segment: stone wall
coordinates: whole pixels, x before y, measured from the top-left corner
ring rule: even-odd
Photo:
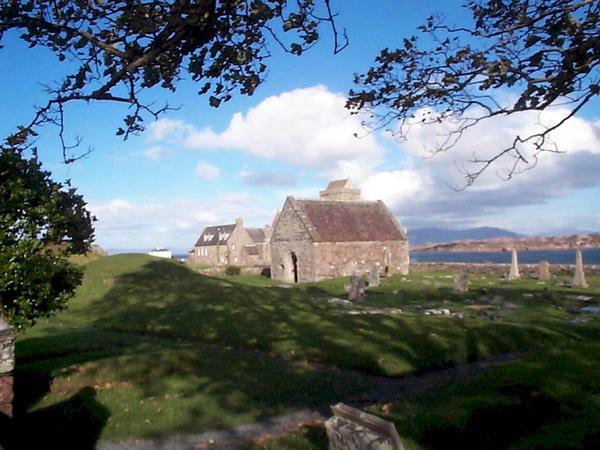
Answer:
[[[510,268],[510,264],[481,263],[410,263],[410,272],[448,271],[452,271],[456,272],[463,271],[474,274],[479,274],[499,276],[507,275]],[[572,276],[575,270],[575,264],[550,264],[550,271],[551,275],[563,275]],[[519,269],[522,276],[529,277],[537,276],[537,264],[519,264]],[[585,274],[594,275],[600,275],[600,265],[584,265]]]
[[[240,275],[262,275],[270,270],[269,266],[252,266],[250,267],[240,267]],[[195,270],[199,273],[203,275],[216,277],[225,276],[226,266],[218,266],[216,267],[212,267],[201,269]]]
[[[0,414],[12,417],[13,387],[13,378],[11,374],[15,364],[14,355],[14,346],[16,335],[13,329],[5,325],[6,324],[0,316]]]
[[[407,275],[409,268],[408,242],[404,241],[385,241],[383,242],[322,242],[314,244],[315,270],[315,280],[334,278],[340,276],[349,276],[353,274],[368,274],[374,265],[379,266],[381,275],[386,273],[391,274],[398,273]]]
[[[298,282],[306,282],[313,281],[315,276],[314,271],[314,255],[312,243],[310,236],[308,232],[300,221],[290,202],[287,201],[277,220],[271,241],[271,277],[274,279],[289,282],[293,282],[293,276],[291,272],[292,258],[292,253],[297,258]]]

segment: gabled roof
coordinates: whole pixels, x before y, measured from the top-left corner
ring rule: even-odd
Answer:
[[[255,244],[264,243],[266,239],[265,236],[264,230],[260,228],[247,228],[245,229],[252,240]]]
[[[342,242],[365,241],[395,241],[407,239],[405,232],[382,201],[359,201],[353,202],[339,201],[297,200],[292,197],[288,197],[291,207],[295,210],[311,236],[313,242]]]
[[[227,224],[225,225],[221,225],[206,227],[203,231],[196,243],[194,247],[219,245],[226,244],[231,234],[235,228],[236,224]]]

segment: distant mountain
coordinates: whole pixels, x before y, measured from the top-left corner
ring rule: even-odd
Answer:
[[[521,238],[526,236],[503,229],[490,227],[480,227],[471,229],[459,230],[454,230],[438,228],[419,228],[408,230],[408,235],[411,246],[421,245],[427,243],[443,243],[456,241],[473,240],[484,240],[502,237],[515,238]]]

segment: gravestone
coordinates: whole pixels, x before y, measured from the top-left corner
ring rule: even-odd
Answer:
[[[508,276],[508,280],[516,280],[520,278],[520,275],[518,265],[518,260],[516,248],[512,250],[511,264]]]
[[[352,275],[350,281],[350,287],[348,297],[349,300],[355,302],[362,302],[365,298],[365,293],[366,289],[365,286],[365,282],[362,276]]]
[[[375,287],[380,286],[379,269],[378,265],[373,265],[369,273],[368,284],[369,282],[369,287]]]
[[[12,372],[14,368],[14,346],[16,335],[15,331],[1,315],[0,317],[0,415],[5,415],[12,418],[12,405],[14,396],[13,387],[13,381]]]
[[[454,292],[459,293],[469,292],[468,291],[468,286],[469,282],[468,275],[466,272],[460,272],[454,275]]]
[[[548,261],[541,261],[537,266],[537,275],[539,280],[542,281],[548,281],[552,278],[551,277],[549,269],[550,265]]]
[[[329,442],[329,450],[405,450],[393,423],[344,404],[339,403],[332,406],[333,417],[329,418],[325,423],[326,430]]]
[[[582,255],[580,250],[576,250],[576,262],[574,278],[572,283],[572,287],[581,288],[588,288],[589,286],[586,281],[583,266]]]

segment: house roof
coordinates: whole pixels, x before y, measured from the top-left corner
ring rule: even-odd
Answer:
[[[341,242],[364,241],[394,241],[407,239],[405,232],[382,201],[361,201],[351,202],[339,201],[299,200],[289,197],[292,206],[299,216],[312,238],[313,242]]]
[[[262,243],[266,242],[265,241],[265,234],[263,229],[259,228],[247,228],[245,229],[252,240],[255,244]]]
[[[195,245],[196,247],[205,246],[221,245],[227,242],[236,225],[234,224],[228,224],[224,225],[219,225],[207,227],[205,228],[197,241]]]

